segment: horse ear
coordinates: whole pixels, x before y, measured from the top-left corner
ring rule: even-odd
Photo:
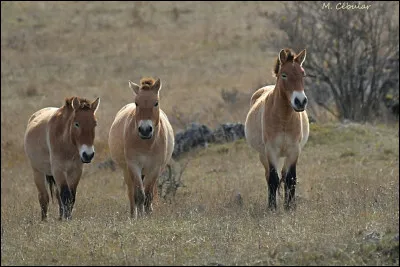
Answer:
[[[80,102],[78,98],[76,97],[74,97],[72,101],[72,106],[74,110],[78,110],[80,106]]]
[[[162,87],[162,84],[160,78],[157,78],[157,79],[153,85],[152,88],[157,91],[160,91]]]
[[[285,63],[287,59],[287,55],[284,49],[282,49],[279,54],[279,57],[278,55],[281,65],[281,66]]]
[[[136,95],[137,94],[139,93],[140,86],[136,84],[129,80],[129,86],[133,91]]]
[[[298,62],[301,66],[303,64],[306,58],[306,49],[303,50],[296,56],[294,60]]]
[[[94,112],[95,114],[99,106],[100,102],[100,98],[98,96],[91,104],[91,108]]]

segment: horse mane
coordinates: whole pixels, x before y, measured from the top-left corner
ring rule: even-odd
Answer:
[[[147,90],[151,88],[154,84],[157,81],[154,78],[150,77],[145,77],[140,80],[141,89],[143,90]]]
[[[295,58],[296,54],[293,50],[289,48],[285,48],[284,50],[286,53],[287,57],[287,61],[293,62],[294,58]],[[273,73],[276,78],[277,77],[280,67],[280,65],[279,54],[277,58],[276,57]]]
[[[83,110],[89,110],[91,108],[91,104],[90,104],[89,100],[85,99],[86,98],[77,97],[80,103],[80,107],[79,108]],[[72,102],[75,97],[73,96],[71,97],[65,98],[65,102],[64,106],[70,108],[72,108]]]

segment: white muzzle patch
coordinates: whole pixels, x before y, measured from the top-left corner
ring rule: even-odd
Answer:
[[[89,163],[93,159],[95,151],[94,148],[94,146],[88,146],[84,144],[80,147],[79,152],[81,159],[83,163]]]
[[[152,137],[154,128],[152,120],[140,120],[138,126],[139,136],[143,139],[149,139]]]
[[[307,102],[307,98],[304,92],[305,91],[293,91],[290,102],[291,102],[292,107],[297,111],[302,111],[306,108]]]

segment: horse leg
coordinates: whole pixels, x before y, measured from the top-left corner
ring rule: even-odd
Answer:
[[[45,175],[39,171],[35,169],[33,169],[34,181],[36,186],[38,190],[38,197],[41,209],[41,219],[44,220],[47,218],[47,213],[49,201],[49,195],[46,188],[45,181]]]
[[[130,203],[130,214],[131,218],[136,218],[137,216],[137,211],[135,206],[134,195],[134,188],[133,181],[131,178],[128,170],[127,167],[124,170],[124,179],[127,186],[127,190],[128,196]]]
[[[285,182],[285,208],[288,209],[290,208],[291,204],[294,204],[295,190],[296,185],[297,181],[296,172],[296,164],[292,164],[289,168],[289,169],[286,175]]]
[[[292,157],[287,157],[285,160],[284,167],[282,170],[282,178],[285,184],[285,209],[289,209],[292,205],[294,207],[295,194],[295,190],[297,181],[296,171],[297,159],[297,155]]]
[[[128,166],[125,171],[124,177],[128,187],[128,193],[130,201],[130,206],[131,218],[137,218],[142,216],[144,211],[144,205],[145,197],[141,173],[139,168]]]
[[[69,177],[66,177],[67,173],[57,170],[52,170],[53,174],[57,184],[57,189],[56,194],[59,200],[60,214],[60,219],[64,218],[68,220],[71,219],[73,203],[75,202],[76,191],[75,190],[75,179],[74,181],[75,176],[69,175]],[[70,181],[71,187],[69,185],[67,181]]]
[[[55,189],[55,194],[58,202],[59,208],[59,220],[62,220],[63,214],[63,210],[60,196],[60,192],[57,186]]]
[[[265,175],[268,185],[268,205],[270,209],[277,209],[276,198],[276,194],[278,187],[279,183],[279,179],[278,174],[276,169],[273,165],[267,158],[265,155],[260,154],[259,156],[260,160],[263,165],[265,169]]]
[[[75,197],[76,193],[74,189],[69,187],[68,184],[64,184],[60,186],[60,192],[59,194],[60,196],[62,215],[63,218],[68,220],[72,218],[72,210],[73,204],[75,201]]]
[[[157,186],[155,186],[157,179],[159,176],[159,172],[148,175],[146,175],[146,177],[144,181],[145,203],[144,204],[146,214],[151,214],[153,210],[152,203],[154,197],[154,193],[157,192],[155,188]]]
[[[79,183],[82,173],[82,169],[77,168],[79,169],[74,169],[69,173],[68,178],[68,185],[70,193],[69,199],[67,202],[67,210],[68,210],[66,219],[72,219],[72,213],[74,206],[76,198],[77,187]]]

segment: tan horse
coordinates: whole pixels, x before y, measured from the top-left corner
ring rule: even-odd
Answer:
[[[166,115],[161,109],[159,103],[159,92],[162,86],[160,79],[155,80],[152,78],[142,78],[139,85],[129,81],[129,85],[134,93],[134,103],[127,104],[117,113],[109,133],[109,146],[112,158],[124,171],[124,178],[128,188],[128,195],[130,202],[130,216],[137,219],[138,213],[141,217],[143,212],[152,213],[152,200],[157,188],[156,181],[171,158],[174,146],[174,135],[173,130]]]
[[[251,101],[251,106],[246,118],[245,127],[245,133],[247,141],[251,147],[259,152],[259,158],[265,169],[265,175],[268,185],[268,207],[276,209],[276,192],[279,187],[278,167],[280,158],[284,156],[285,160],[281,173],[281,179],[285,184],[285,208],[289,208],[294,201],[296,182],[296,165],[301,151],[308,139],[309,131],[309,124],[308,117],[306,112],[307,98],[304,92],[304,79],[305,73],[302,65],[306,57],[306,50],[301,51],[297,56],[291,49],[282,49],[276,61],[274,72],[277,78],[276,85],[266,86],[257,90],[252,96]]]
[[[61,108],[50,107],[44,108],[34,113],[29,119],[24,138],[24,148],[33,170],[34,180],[38,190],[39,201],[41,208],[42,220],[46,219],[49,201],[49,197],[46,187],[46,179],[49,184],[51,196],[53,196],[53,185],[56,185],[55,191],[59,205],[59,218],[71,219],[72,211],[75,202],[76,190],[82,174],[83,163],[90,163],[94,156],[94,143],[96,121],[95,114],[100,102],[99,98],[90,103],[88,100],[77,97],[65,98],[65,103]]]

